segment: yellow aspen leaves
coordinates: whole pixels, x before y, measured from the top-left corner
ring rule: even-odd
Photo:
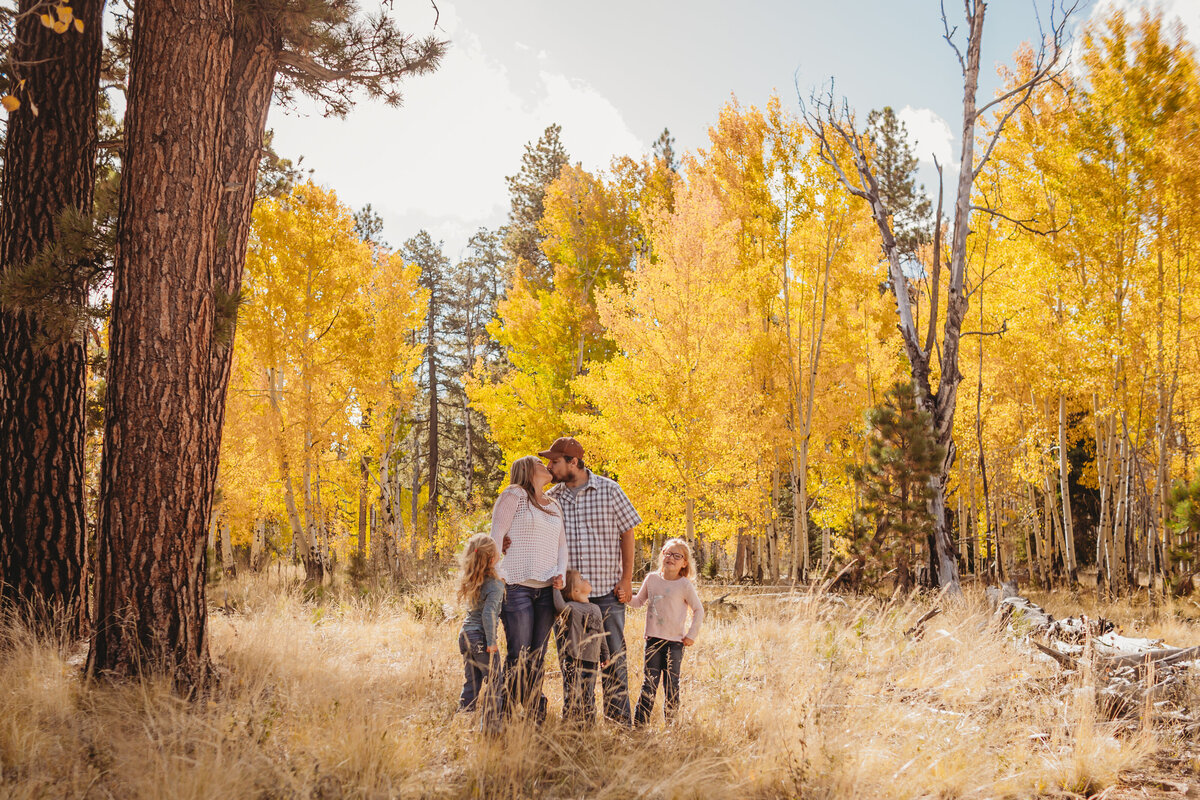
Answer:
[[[65,33],[72,25],[78,33],[82,33],[84,29],[83,21],[73,17],[73,11],[70,5],[58,4],[53,9],[54,15],[43,13],[39,15],[39,20],[43,26],[50,29],[59,34]]]
[[[5,95],[0,98],[0,105],[2,105],[6,111],[11,112],[15,111],[20,105],[20,101],[15,97],[11,95]]]

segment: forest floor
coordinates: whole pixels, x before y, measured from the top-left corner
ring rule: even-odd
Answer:
[[[190,702],[173,697],[164,679],[103,686],[80,680],[83,648],[35,639],[11,624],[0,633],[0,797],[11,798],[665,798],[1180,797],[1200,795],[1200,743],[1153,713],[1109,721],[1098,714],[1094,687],[1085,675],[1064,676],[1053,661],[1036,659],[996,629],[981,593],[969,588],[965,602],[952,605],[931,596],[900,604],[859,597],[734,597],[740,608],[710,618],[684,660],[682,717],[665,728],[659,704],[650,727],[630,732],[604,723],[585,731],[559,722],[561,683],[552,652],[546,684],[552,718],[540,729],[516,719],[498,741],[480,737],[470,716],[454,713],[462,677],[451,583],[446,580],[405,595],[363,594],[343,585],[313,602],[272,570],[269,577],[240,579],[212,588],[211,647],[221,681],[205,698]],[[1160,637],[1175,645],[1200,644],[1200,606],[1186,600],[1157,608],[1128,603],[1105,606],[1065,594],[1034,597],[1058,617],[1081,611],[1110,617],[1132,635]],[[627,628],[633,690],[640,686],[644,613],[630,610]],[[935,602],[944,609],[917,637],[904,634]],[[1185,705],[1198,707],[1200,680],[1186,686]],[[706,602],[730,589],[706,589]]]

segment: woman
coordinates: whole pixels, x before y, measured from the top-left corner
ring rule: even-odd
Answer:
[[[543,488],[552,480],[549,471],[535,455],[519,458],[512,466],[509,486],[497,497],[492,516],[492,535],[505,554],[498,572],[507,585],[501,613],[507,641],[506,681],[509,704],[522,704],[540,724],[546,717],[546,699],[541,690],[548,639],[556,616],[552,588],[561,588],[567,565],[567,545],[562,513],[557,503],[544,495]]]

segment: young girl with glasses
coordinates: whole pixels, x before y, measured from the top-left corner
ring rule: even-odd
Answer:
[[[684,539],[674,538],[667,541],[661,550],[658,570],[647,575],[631,604],[635,609],[647,604],[644,681],[634,720],[635,725],[644,725],[649,720],[660,680],[663,685],[665,718],[669,723],[675,718],[679,705],[679,682],[683,648],[694,644],[704,617],[703,607],[695,587],[689,578],[694,572],[691,548]]]

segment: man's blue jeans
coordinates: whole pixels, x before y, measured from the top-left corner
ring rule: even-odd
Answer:
[[[507,651],[505,674],[506,679],[508,708],[520,703],[539,723],[545,720],[547,702],[542,690],[545,657],[550,634],[556,615],[551,587],[535,588],[510,583],[506,588],[506,594],[501,613],[506,635]]]
[[[626,605],[620,602],[612,592],[601,596],[589,597],[590,601],[598,606],[601,610],[611,658],[602,669],[602,682],[604,701],[604,713],[606,717],[624,725],[631,725],[631,711],[628,693],[628,672],[624,631]]]

